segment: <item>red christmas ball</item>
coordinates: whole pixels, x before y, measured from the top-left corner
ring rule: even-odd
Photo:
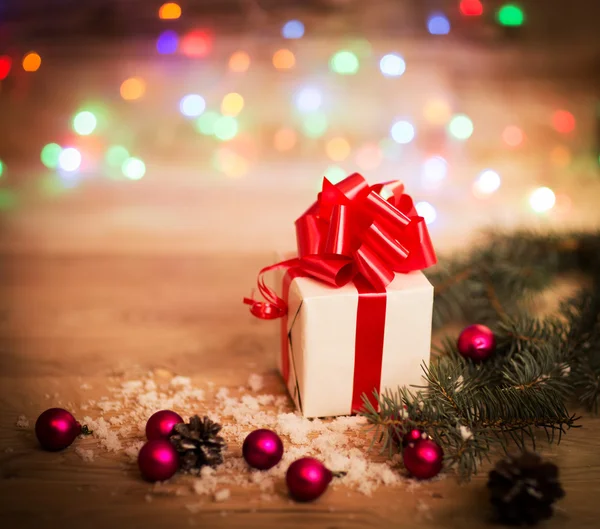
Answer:
[[[290,495],[295,501],[306,502],[315,500],[323,494],[327,488],[333,477],[332,472],[328,469],[318,460],[310,457],[306,457],[294,461],[289,467],[286,474],[286,482]]]
[[[75,439],[81,432],[81,425],[69,411],[59,408],[52,408],[43,412],[38,418],[35,425],[35,433],[40,444],[45,450],[54,451],[61,450],[71,445]]]
[[[267,470],[278,464],[283,455],[284,449],[282,441],[276,432],[266,429],[259,429],[250,433],[244,441],[242,450],[244,459],[253,468],[261,470]]]
[[[412,476],[419,479],[428,479],[437,475],[443,467],[443,450],[436,442],[430,439],[419,439],[410,443],[403,449],[403,459],[405,467]]]
[[[475,362],[480,362],[485,360],[491,356],[495,351],[496,343],[495,337],[492,331],[486,326],[478,324],[467,326],[460,334],[457,342],[459,353],[464,357],[470,359]]]
[[[141,449],[138,455],[138,465],[142,475],[147,481],[165,481],[174,475],[177,471],[179,467],[179,457],[176,449],[169,441],[160,439],[148,441]]]
[[[153,414],[148,420],[146,426],[146,436],[148,440],[168,439],[170,434],[171,434],[175,425],[184,422],[181,416],[170,410],[162,410]]]
[[[410,443],[422,439],[426,439],[428,438],[427,434],[422,431],[418,429],[412,429],[403,436],[402,441],[402,446],[405,447]]]

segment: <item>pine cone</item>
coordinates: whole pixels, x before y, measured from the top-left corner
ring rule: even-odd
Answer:
[[[554,464],[543,461],[537,454],[526,452],[516,456],[511,456],[499,462],[489,475],[488,487],[491,495],[491,502],[494,507],[499,520],[503,523],[514,525],[528,524],[533,525],[542,520],[552,517],[552,503],[565,495],[558,480],[558,469]]]
[[[203,466],[208,466],[215,467],[223,462],[222,450],[226,447],[225,439],[218,435],[222,426],[205,416],[202,419],[197,415],[190,418],[189,423],[183,423],[175,425],[174,431],[170,436],[170,441],[175,447],[179,454],[180,465],[183,470],[199,469]]]

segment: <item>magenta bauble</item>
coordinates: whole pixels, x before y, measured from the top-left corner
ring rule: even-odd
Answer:
[[[459,352],[463,357],[470,359],[475,362],[480,362],[486,360],[494,353],[496,346],[496,341],[493,332],[486,326],[478,324],[467,326],[460,334],[457,344]]]
[[[179,460],[177,451],[169,441],[165,440],[152,440],[144,444],[138,455],[138,465],[141,473],[144,478],[149,481],[164,481],[172,477],[177,471],[179,467]]]
[[[146,436],[148,440],[156,440],[161,439],[166,440],[172,432],[175,425],[184,422],[181,416],[175,412],[170,410],[162,410],[153,414],[148,420],[146,426]]]
[[[430,439],[419,439],[409,443],[403,450],[403,458],[404,466],[413,477],[420,479],[428,479],[434,477],[441,471],[443,464],[443,450],[436,442]]]
[[[43,412],[38,418],[35,425],[35,433],[40,444],[45,450],[54,451],[62,450],[72,444],[75,439],[81,432],[81,425],[69,411],[59,408],[52,408]]]
[[[313,501],[322,495],[326,490],[333,477],[332,472],[328,469],[319,461],[313,458],[306,457],[297,460],[291,464],[286,473],[286,482],[290,495],[294,500],[304,502]]]
[[[410,443],[418,440],[427,438],[427,434],[420,430],[416,429],[412,429],[405,434],[402,439],[402,446],[405,447]]]
[[[283,455],[284,449],[283,444],[277,433],[267,429],[259,429],[250,433],[244,441],[242,450],[244,459],[253,468],[261,470],[267,470],[278,464]]]

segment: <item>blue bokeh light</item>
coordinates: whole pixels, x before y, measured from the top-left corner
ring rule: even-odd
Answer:
[[[179,38],[176,32],[171,30],[166,30],[160,34],[157,40],[156,46],[158,53],[164,55],[173,54],[177,51],[179,42]]]
[[[445,35],[449,33],[451,28],[450,23],[448,19],[444,14],[440,13],[433,13],[428,19],[427,25],[429,33],[433,35]]]
[[[301,21],[295,20],[290,20],[283,25],[282,32],[282,36],[287,39],[299,39],[303,37],[304,33],[304,25]]]

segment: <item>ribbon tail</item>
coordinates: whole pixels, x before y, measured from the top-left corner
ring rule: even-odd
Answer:
[[[257,283],[258,289],[265,301],[258,300],[253,297],[247,297],[243,298],[243,303],[250,306],[250,312],[256,317],[267,320],[280,318],[286,315],[287,311],[287,305],[285,301],[277,295],[275,291],[266,284],[264,277],[265,274],[271,271],[282,268],[290,268],[298,265],[300,261],[297,257],[263,268],[258,274]]]

